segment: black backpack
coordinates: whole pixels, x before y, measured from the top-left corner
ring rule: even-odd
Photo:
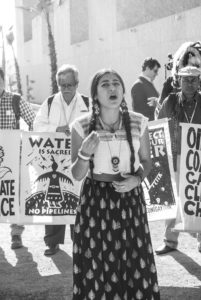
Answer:
[[[51,105],[55,95],[50,95],[52,96],[48,97],[47,104],[48,102],[48,115],[49,117]],[[87,96],[81,95],[84,102],[89,112],[89,98]]]
[[[18,94],[13,94],[12,99],[12,107],[15,115],[16,121],[16,129],[20,129],[20,104],[21,96]]]

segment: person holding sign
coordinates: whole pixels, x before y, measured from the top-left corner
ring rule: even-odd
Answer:
[[[5,78],[4,72],[0,67],[0,125],[0,129],[15,130],[20,128],[20,117],[24,120],[29,127],[29,131],[33,129],[33,121],[35,117],[35,114],[28,102],[23,100],[20,95],[9,92],[5,89]],[[24,225],[15,224],[11,224],[11,249],[17,249],[23,247],[22,240],[21,236],[24,229]]]
[[[198,92],[200,84],[200,79],[201,71],[199,68],[192,66],[187,66],[179,70],[178,75],[180,78],[181,92],[175,93],[170,94],[164,101],[160,110],[158,118],[170,118],[170,134],[172,147],[174,167],[176,174],[177,189],[179,193],[179,168],[180,164],[181,142],[181,133],[179,125],[180,122],[196,124],[201,124],[201,94]],[[171,219],[166,221],[166,227],[165,231],[164,244],[159,248],[155,251],[157,255],[165,254],[171,251],[176,250],[178,244],[178,240],[179,232],[173,232],[172,230],[175,224],[175,219]],[[198,243],[198,249],[201,253],[201,244],[200,235],[198,235],[199,242]]]
[[[70,124],[78,117],[88,112],[89,110],[89,98],[85,96],[80,94],[77,90],[79,82],[78,71],[75,66],[65,64],[60,67],[56,75],[57,84],[59,88],[59,92],[56,94],[49,97],[42,105],[36,116],[34,123],[34,131],[47,132],[62,132],[68,135],[70,132]],[[58,252],[59,248],[59,244],[63,244],[65,236],[65,225],[45,225],[45,235],[44,240],[47,246],[47,248],[44,253],[44,255],[49,256],[53,255]],[[74,224],[70,225],[71,231],[71,239],[73,239],[73,225]]]
[[[144,196],[141,183],[151,169],[150,148],[147,124],[149,120],[141,114],[128,111],[124,97],[125,93],[125,87],[122,79],[118,73],[110,69],[105,69],[97,72],[93,78],[91,86],[91,95],[93,102],[92,113],[75,121],[72,126],[72,174],[77,181],[85,178],[77,211],[74,233],[73,260],[74,279],[73,300],[90,299],[119,299],[128,298],[156,300],[160,298],[157,280],[157,274],[155,266],[147,218]]]

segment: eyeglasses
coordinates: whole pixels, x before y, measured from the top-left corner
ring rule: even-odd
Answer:
[[[63,89],[72,89],[78,84],[76,83],[72,84],[68,83],[70,84],[66,83],[64,84],[59,84],[59,86]]]

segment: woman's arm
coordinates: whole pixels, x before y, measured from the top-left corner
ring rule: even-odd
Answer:
[[[89,167],[89,160],[83,160],[79,159],[78,154],[78,152],[81,147],[83,139],[80,136],[73,127],[71,134],[71,159],[72,163],[73,163],[71,168],[72,170],[72,174],[75,179],[79,181],[83,179],[86,175]]]
[[[71,136],[71,159],[72,163],[73,163],[71,168],[72,170],[72,174],[75,179],[79,181],[83,179],[86,175],[88,171],[89,167],[89,160],[92,154],[94,154],[99,142],[99,138],[97,132],[91,132],[89,136],[88,136],[83,140],[73,127],[72,129]]]

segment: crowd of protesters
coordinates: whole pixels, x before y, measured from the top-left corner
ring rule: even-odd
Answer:
[[[30,130],[45,132],[61,132],[71,135],[71,142],[72,174],[76,181],[83,181],[75,223],[71,225],[71,237],[73,241],[73,300],[94,299],[118,300],[123,299],[140,299],[155,300],[160,299],[157,274],[147,218],[146,207],[142,182],[149,173],[152,167],[149,146],[148,121],[167,117],[173,129],[171,139],[174,167],[178,192],[181,145],[180,122],[196,124],[201,124],[201,101],[200,86],[201,64],[201,42],[189,42],[182,45],[175,54],[169,66],[172,72],[163,85],[163,89],[160,94],[154,85],[154,80],[160,69],[161,65],[157,59],[147,58],[142,63],[142,72],[131,90],[133,112],[128,110],[125,95],[125,86],[121,75],[111,69],[103,69],[96,72],[92,80],[90,98],[78,93],[79,76],[77,68],[72,65],[64,65],[59,68],[56,76],[59,92],[47,98],[40,108],[36,116],[29,105],[20,97],[12,93],[5,91],[4,74],[0,69],[0,112],[1,116],[0,129],[19,129],[18,120],[21,116],[29,126]],[[59,244],[64,243],[65,231],[65,225],[46,225],[44,241],[48,247],[44,253],[47,257],[56,254],[59,250]],[[175,224],[175,219],[166,221],[165,237],[163,245],[155,251],[157,255],[165,254],[176,249],[178,242],[178,234],[171,230]],[[11,248],[15,249],[23,247],[21,236],[24,227],[12,223],[11,228],[12,241]],[[198,249],[201,253],[201,238],[198,233]],[[17,101],[19,114],[17,118],[15,109]]]

